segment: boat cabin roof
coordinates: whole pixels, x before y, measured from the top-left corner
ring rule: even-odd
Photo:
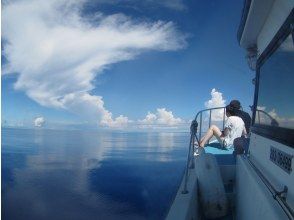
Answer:
[[[294,0],[245,0],[244,5],[243,12],[238,32],[238,39],[240,46],[246,49],[254,47],[257,47],[258,57],[262,53],[278,31],[287,18],[290,14],[294,7]]]

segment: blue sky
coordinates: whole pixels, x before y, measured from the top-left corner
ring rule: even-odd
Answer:
[[[239,99],[246,110],[253,101],[253,86],[251,82],[254,75],[247,66],[244,51],[239,47],[236,36],[244,1],[187,1],[175,0],[158,2],[151,0],[143,2],[135,0],[123,1],[116,0],[108,1],[98,0],[81,3],[66,3],[61,1],[43,4],[38,1],[12,2],[4,5],[2,20],[3,31],[2,36],[2,94],[2,123],[20,126],[33,126],[34,118],[43,118],[46,126],[53,126],[81,124],[85,127],[112,128],[127,129],[131,127],[148,128],[166,127],[177,128],[191,120],[197,111],[206,107],[205,103],[209,100],[215,101],[214,105],[227,103],[232,99]],[[217,90],[211,95],[212,88]]]

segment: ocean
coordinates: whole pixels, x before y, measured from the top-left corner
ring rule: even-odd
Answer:
[[[22,129],[2,128],[2,220],[48,220],[55,219],[84,220],[99,219],[103,220],[114,219],[124,220],[159,219],[164,219],[176,194],[184,171],[189,141],[189,133],[157,132],[81,131],[76,130],[72,131],[40,129]]]

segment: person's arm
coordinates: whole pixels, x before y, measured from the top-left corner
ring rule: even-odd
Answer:
[[[229,133],[231,129],[232,125],[230,117],[229,117],[226,122],[224,128],[224,130],[222,134],[222,137],[226,137]]]
[[[229,130],[231,130],[227,127],[226,126],[222,134],[222,137],[226,137],[229,133]]]
[[[247,136],[247,132],[245,126],[243,126],[243,128],[242,135],[246,137]]]

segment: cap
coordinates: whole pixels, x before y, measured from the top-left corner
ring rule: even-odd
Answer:
[[[239,110],[241,107],[241,103],[237,100],[233,100],[230,102],[230,106],[235,109]]]

